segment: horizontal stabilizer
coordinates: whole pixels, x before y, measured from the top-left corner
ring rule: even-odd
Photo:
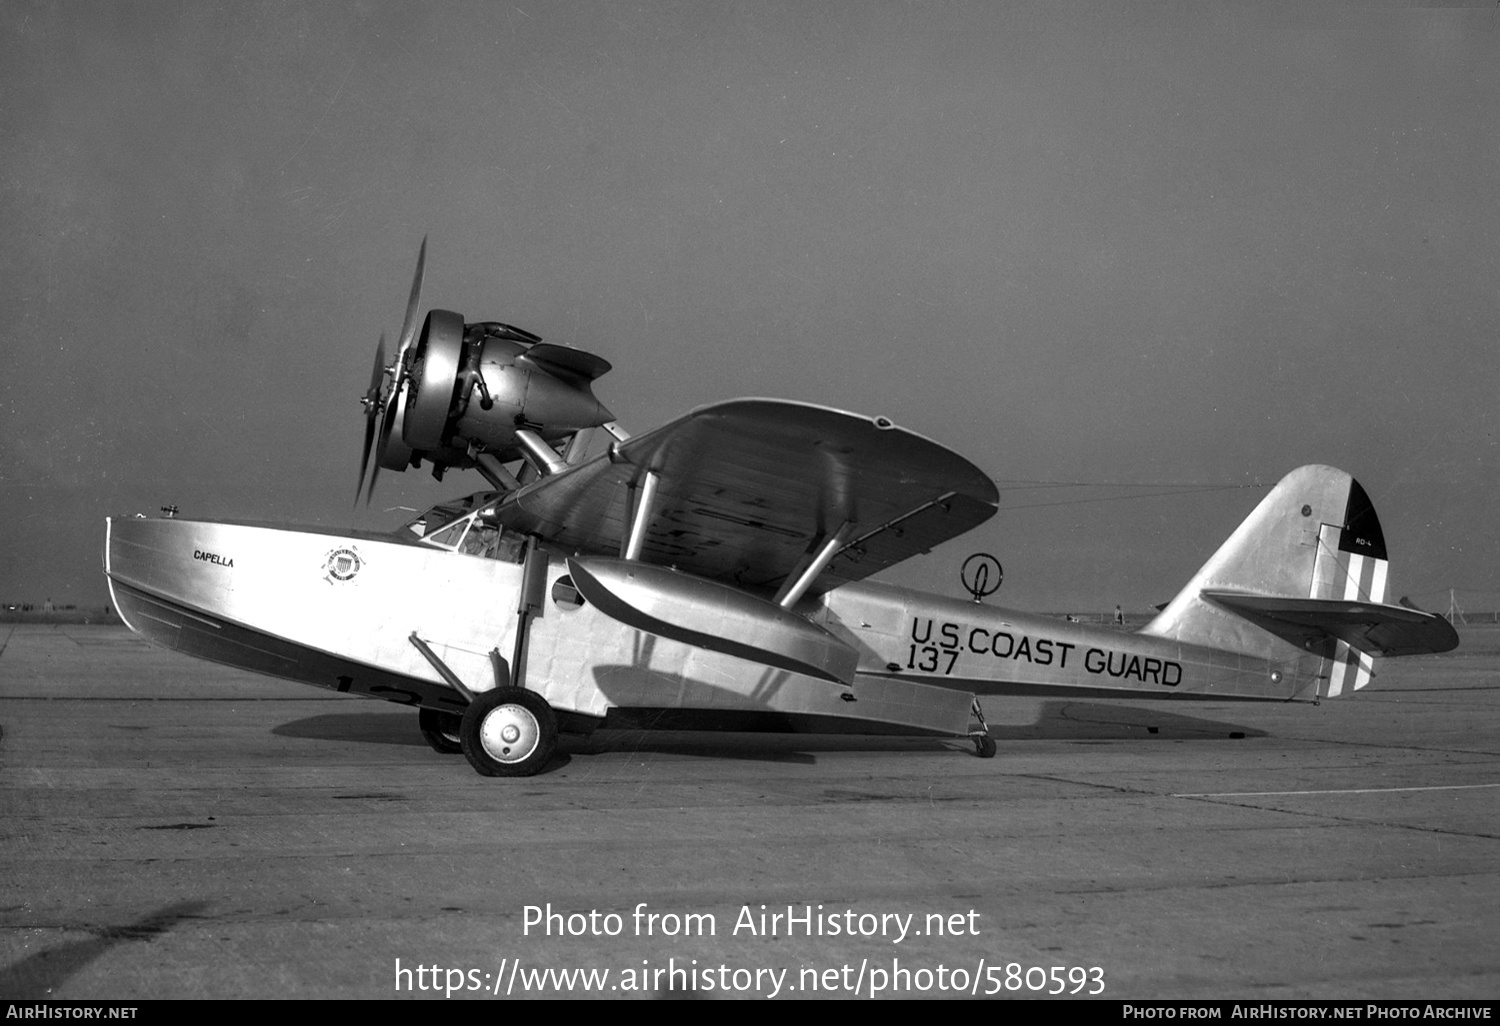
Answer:
[[[1443,617],[1407,606],[1358,601],[1271,596],[1205,589],[1201,597],[1308,651],[1329,637],[1347,643],[1350,647],[1371,656],[1397,656],[1440,653],[1452,650],[1460,641],[1454,628]]]

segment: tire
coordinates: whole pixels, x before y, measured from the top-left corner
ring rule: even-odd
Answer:
[[[555,714],[546,701],[534,692],[515,687],[499,687],[479,694],[464,713],[460,728],[460,737],[464,754],[476,771],[485,776],[528,776],[536,774],[549,763],[555,751],[558,733]]]
[[[419,712],[419,727],[424,738],[431,747],[440,754],[457,754],[462,752],[461,729],[461,714],[422,708]]]
[[[979,758],[986,759],[992,758],[996,755],[997,747],[995,740],[987,733],[974,737],[976,752]]]

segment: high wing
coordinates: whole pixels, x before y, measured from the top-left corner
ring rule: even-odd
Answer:
[[[503,525],[585,553],[624,554],[637,504],[648,475],[655,478],[639,559],[753,591],[769,591],[813,565],[817,550],[836,543],[836,553],[806,590],[813,595],[870,575],[972,529],[995,513],[999,496],[993,481],[975,465],[943,446],[889,422],[815,405],[763,399],[739,399],[702,407],[657,429],[613,445],[606,454],[538,480],[507,497],[495,512]]]

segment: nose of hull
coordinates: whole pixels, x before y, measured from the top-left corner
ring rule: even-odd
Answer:
[[[438,633],[424,611],[452,620],[452,612],[438,599],[454,574],[432,574],[436,561],[460,559],[469,570],[492,571],[493,561],[464,559],[442,550],[400,542],[257,525],[170,519],[108,518],[103,563],[115,607],[128,627],[155,643],[197,658],[344,692],[441,709],[462,709],[464,703],[425,664],[405,639],[414,629],[431,637]],[[381,614],[383,596],[412,595],[412,603],[397,608],[398,623]],[[480,595],[497,591],[493,577],[484,577],[467,589]],[[493,626],[459,625],[479,635],[497,634]],[[477,653],[469,661],[488,671],[488,657]],[[472,676],[475,668],[443,649]]]
[[[103,567],[114,604],[126,626],[154,640],[175,647],[183,616],[191,610],[222,611],[233,596],[234,555],[224,553],[218,525],[186,520],[107,517]]]

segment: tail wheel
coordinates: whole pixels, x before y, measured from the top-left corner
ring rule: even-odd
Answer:
[[[461,730],[461,718],[459,714],[423,708],[419,712],[419,727],[424,738],[433,749],[442,754],[457,754],[462,752]]]
[[[977,695],[972,698],[971,712],[979,724],[979,730],[973,732],[969,735],[975,744],[977,756],[983,759],[993,758],[996,753],[997,745],[990,733]]]
[[[546,701],[534,692],[518,687],[499,687],[479,694],[464,713],[460,727],[460,737],[464,754],[476,771],[485,776],[527,776],[536,774],[549,762],[555,750],[558,733],[555,714]]]

